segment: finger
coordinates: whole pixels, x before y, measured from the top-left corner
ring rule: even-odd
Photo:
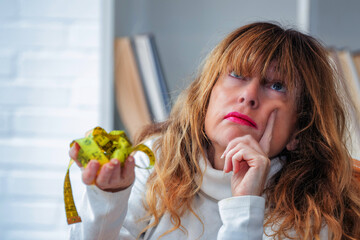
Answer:
[[[241,180],[249,169],[250,168],[247,162],[245,161],[239,161],[241,162],[237,162],[238,166],[236,171],[234,171],[234,175],[238,178],[241,178]]]
[[[94,183],[98,169],[100,168],[100,166],[99,162],[95,160],[91,160],[88,164],[86,168],[83,170],[82,174],[82,178],[83,182],[87,185],[90,185]]]
[[[225,158],[224,170],[226,173],[234,170],[234,164],[233,157],[237,152],[241,151],[241,150],[243,146],[242,144],[239,144],[237,145],[231,149],[226,153]]]
[[[235,174],[240,171],[242,167],[244,164],[245,162],[245,165],[249,165],[248,162],[255,158],[257,153],[253,151],[250,149],[241,148],[240,150],[235,153],[232,157],[233,170],[234,174]]]
[[[225,157],[229,152],[240,144],[241,144],[245,147],[248,146],[254,149],[260,153],[264,152],[263,151],[261,147],[259,146],[259,142],[256,140],[250,135],[243,135],[245,136],[238,137],[230,141],[225,150],[222,157]]]
[[[235,154],[232,158],[233,171],[235,175],[240,169],[240,164],[244,158],[243,153],[243,151],[241,150]]]
[[[277,111],[277,109],[275,109],[270,115],[270,116],[266,125],[266,127],[262,136],[259,142],[259,144],[264,152],[264,153],[268,155],[270,151],[270,144],[271,142],[273,129],[276,117]]]
[[[233,161],[234,159],[234,155],[240,151],[244,148],[248,147],[240,141],[237,145],[230,149],[228,151],[225,156],[225,162],[224,171],[227,172],[234,171],[235,164],[237,164]]]
[[[224,169],[222,170],[226,173],[230,172],[231,170],[232,172],[233,167],[232,162],[230,158],[225,158]]]
[[[260,158],[258,157],[263,156],[256,151],[250,148],[243,148],[234,154],[232,158],[233,162],[245,162],[250,166],[254,166],[254,161],[252,161]],[[235,170],[235,167],[234,168]]]
[[[228,173],[229,172],[233,170],[233,166],[232,157],[235,153],[237,150],[237,148],[233,148],[227,151],[225,149],[225,151],[221,157],[224,158],[224,172]]]
[[[111,179],[110,180],[110,184],[113,183],[119,183],[121,178],[121,169],[120,162],[116,159],[112,159],[111,158],[110,163],[113,165],[114,169],[112,173]]]
[[[113,174],[115,168],[113,164],[111,162],[107,162],[109,163],[104,164],[100,170],[100,171],[96,179],[96,184],[99,188],[104,189],[108,188],[109,187],[111,178]]]
[[[126,160],[123,169],[122,167],[122,171],[121,176],[125,176],[132,177],[135,175],[134,169],[135,165],[135,162],[133,156],[129,156]]]
[[[71,159],[75,160],[76,164],[80,167],[82,167],[82,165],[78,159],[77,160],[78,153],[80,149],[80,145],[79,144],[75,142],[72,147],[71,147],[69,151],[69,155]]]
[[[241,148],[240,150],[235,153],[232,157],[233,170],[234,174],[238,173],[240,171],[246,172],[249,167],[249,166],[253,166],[253,164],[254,164],[252,160],[257,159],[259,155],[259,153],[254,150],[250,148]],[[246,169],[242,169],[244,168],[245,165],[246,167]]]
[[[229,153],[232,150],[240,143],[243,142],[246,144],[248,140],[247,137],[248,135],[244,136],[243,136],[232,139],[228,144],[226,148],[221,157],[221,158],[225,158]]]

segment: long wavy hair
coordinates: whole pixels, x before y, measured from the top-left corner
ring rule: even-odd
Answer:
[[[284,29],[276,24],[264,22],[257,22],[236,29],[217,45],[204,62],[198,76],[178,98],[167,121],[149,126],[139,134],[138,141],[158,135],[154,148],[158,155],[158,160],[147,182],[147,190],[144,202],[149,218],[153,216],[154,220],[144,231],[157,225],[164,214],[169,212],[173,226],[163,236],[177,229],[187,232],[180,220],[184,213],[189,211],[201,221],[192,207],[192,202],[202,183],[202,173],[198,160],[201,155],[205,157],[206,150],[211,143],[208,139],[204,130],[205,117],[212,88],[220,75],[228,71],[228,66],[232,66],[236,72],[245,75],[258,72],[265,76],[267,68],[276,60],[278,73],[290,91],[296,90],[298,97],[296,105],[298,118],[297,125],[298,148],[293,151],[284,150],[281,154],[285,156],[282,169],[273,177],[265,189],[267,206],[265,226],[271,227],[274,231],[271,236],[278,239],[291,238],[290,230],[296,232],[296,238],[305,239],[319,239],[320,230],[326,225],[333,239],[360,239],[360,197],[359,184],[354,177],[351,157],[346,147],[347,131],[347,115],[341,95],[337,74],[326,50],[315,38],[291,29]]]

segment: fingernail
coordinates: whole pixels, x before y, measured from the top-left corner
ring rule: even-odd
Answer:
[[[111,170],[115,167],[113,165],[109,164],[107,164],[107,168],[110,170]]]
[[[134,160],[135,159],[131,156],[127,158],[129,159],[128,160],[129,162],[133,162]]]
[[[115,165],[117,165],[119,161],[116,159],[111,159],[111,161],[110,162]]]

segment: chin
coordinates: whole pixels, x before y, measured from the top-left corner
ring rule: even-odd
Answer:
[[[218,139],[220,140],[218,141],[220,145],[226,148],[227,146],[233,139],[246,135],[247,134],[242,134],[230,133],[232,134],[228,134]]]
[[[257,135],[256,137],[251,131],[243,131],[243,129],[229,129],[229,130],[224,133],[226,133],[225,138],[229,141],[230,141],[235,138],[244,136],[249,135],[250,135],[255,139],[257,139]]]

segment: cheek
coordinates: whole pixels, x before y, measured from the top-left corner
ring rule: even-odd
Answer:
[[[212,128],[214,123],[213,122],[214,117],[216,113],[215,113],[214,109],[216,109],[216,103],[214,93],[213,91],[210,97],[209,102],[206,113],[205,118],[205,132],[208,136],[210,133],[209,129],[210,131]]]
[[[274,127],[274,136],[278,135],[278,139],[282,142],[287,143],[287,141],[292,134],[295,129],[296,121],[296,114],[293,109],[288,109],[283,111],[279,111],[277,116],[277,120]]]
[[[209,103],[207,110],[207,112],[206,116],[209,117],[213,117],[219,112],[219,108],[220,110],[223,103],[223,98],[220,90],[219,92],[215,86],[210,96]]]
[[[212,91],[209,101],[205,118],[205,130],[206,134],[210,137],[214,131],[216,127],[221,121],[224,114],[223,111],[224,107],[228,104],[225,102],[226,98],[226,97],[223,91],[215,86]]]
[[[295,129],[295,127],[297,119],[296,109],[295,105],[291,104],[288,102],[276,102],[278,103],[274,103],[273,107],[274,109],[278,109],[277,113],[274,127],[273,132],[273,137],[275,138],[282,143],[286,142],[289,138]]]

